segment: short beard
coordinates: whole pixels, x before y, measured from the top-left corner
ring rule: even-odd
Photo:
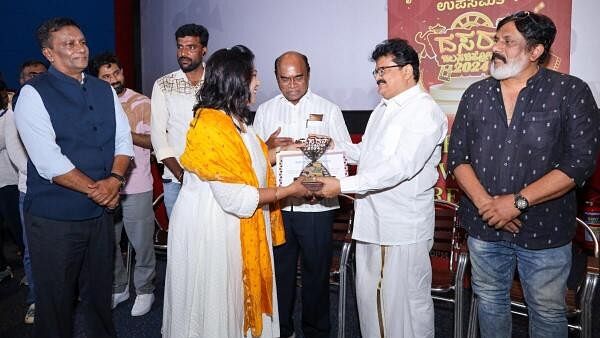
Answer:
[[[117,95],[119,95],[125,91],[125,87],[124,86],[121,82],[116,82],[118,83],[111,84]]]
[[[497,80],[504,80],[513,77],[517,75],[526,68],[527,64],[527,60],[524,55],[523,57],[510,62],[506,62],[500,67],[496,68],[493,58],[490,63],[490,75]]]
[[[191,61],[190,64],[184,67],[178,59],[179,66],[184,73],[188,73],[191,72],[195,70],[201,65],[201,61],[195,62],[192,59],[192,63]]]

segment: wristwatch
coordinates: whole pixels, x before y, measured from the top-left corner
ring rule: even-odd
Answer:
[[[110,177],[116,178],[120,183],[120,187],[122,188],[125,187],[126,183],[126,181],[125,177],[116,173],[112,172],[110,173]]]
[[[529,202],[525,197],[520,194],[515,194],[514,199],[514,205],[519,211],[523,212],[527,210],[529,206]]]

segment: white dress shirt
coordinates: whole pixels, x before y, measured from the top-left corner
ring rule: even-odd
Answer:
[[[431,97],[417,85],[388,100],[383,100],[375,109],[370,117],[361,143],[357,145],[347,143],[339,146],[347,150],[348,156],[358,161],[357,175],[340,179],[341,193],[356,193],[353,239],[383,245],[398,245],[415,243],[433,238],[434,220],[433,187],[438,179],[437,166],[441,158],[441,147],[447,132],[447,120],[443,112]]]
[[[326,135],[332,138],[335,146],[341,143],[352,143],[341,111],[338,106],[308,90],[306,94],[295,105],[290,102],[281,94],[260,105],[257,110],[253,125],[256,132],[263,140],[267,140],[270,135],[281,126],[279,137],[290,137],[295,140],[306,137],[310,134]],[[316,204],[307,204],[305,199],[295,198],[288,198],[281,202],[282,210],[290,211],[293,204],[293,211],[308,212],[317,212],[335,209],[340,207],[337,198],[325,199]],[[309,120],[311,114],[323,116],[321,121]]]
[[[9,158],[18,171],[18,190],[21,192],[26,193],[27,167],[28,157],[17,130],[13,111],[9,109],[6,113],[4,130],[6,137],[6,149],[7,149]]]
[[[11,112],[9,108],[0,110],[0,188],[9,185],[16,185],[18,181],[18,176],[17,171],[15,167],[10,160],[7,148],[6,144],[12,140],[6,138],[5,133],[5,126],[7,118],[7,113]]]
[[[152,92],[151,101],[151,141],[158,161],[162,161],[166,158],[175,157],[178,161],[185,148],[186,138],[189,125],[194,115],[193,107],[196,103],[196,94],[199,91],[204,80],[204,72],[199,83],[195,86],[191,84],[183,71],[180,69],[176,71],[163,76],[155,81]],[[166,166],[162,178],[170,179],[174,182],[179,183],[179,182]]]

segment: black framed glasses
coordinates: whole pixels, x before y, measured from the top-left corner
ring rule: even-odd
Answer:
[[[381,78],[385,73],[385,70],[391,68],[399,67],[403,67],[406,65],[394,65],[390,66],[386,66],[375,68],[372,72],[373,76],[376,77],[377,77],[378,74]]]

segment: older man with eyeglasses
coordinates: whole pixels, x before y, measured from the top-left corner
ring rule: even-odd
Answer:
[[[337,198],[324,199],[314,202],[301,198],[286,198],[281,203],[287,242],[274,248],[274,258],[281,331],[281,337],[293,337],[294,331],[293,319],[296,291],[296,280],[298,256],[301,255],[302,269],[302,329],[305,337],[330,337],[329,294],[329,275],[332,253],[332,228],[336,211],[339,207]],[[294,51],[288,51],[275,60],[275,74],[281,94],[262,104],[258,108],[254,123],[254,127],[258,135],[266,139],[269,147],[283,149],[294,140],[305,138],[310,134],[320,134],[330,136],[336,144],[351,141],[340,108],[336,105],[309,90],[310,67],[307,56]]]
[[[593,172],[599,145],[599,111],[588,85],[578,78],[543,68],[557,31],[551,18],[530,12],[518,12],[503,19],[498,23],[490,66],[491,77],[478,82],[469,87],[463,96],[456,115],[450,141],[449,166],[465,194],[460,201],[461,219],[470,236],[468,242],[472,267],[473,290],[478,299],[479,324],[482,337],[511,337],[510,288],[517,267],[529,311],[529,337],[568,337],[565,297],[567,280],[571,265],[571,241],[575,234],[577,205],[575,188],[582,185]]]
[[[447,121],[445,115],[431,97],[419,87],[419,54],[403,39],[390,39],[378,45],[371,55],[376,67],[373,73],[382,99],[371,115],[361,143],[357,145],[339,144],[351,160],[359,161],[357,175],[344,178],[323,178],[324,186],[319,194],[329,197],[342,193],[356,193],[354,230],[353,237],[356,241],[356,290],[361,331],[363,337],[395,337],[412,338],[434,337],[434,309],[430,292],[432,275],[429,251],[432,245],[434,226],[433,188],[438,178],[437,166],[441,158],[441,146],[447,133]]]

